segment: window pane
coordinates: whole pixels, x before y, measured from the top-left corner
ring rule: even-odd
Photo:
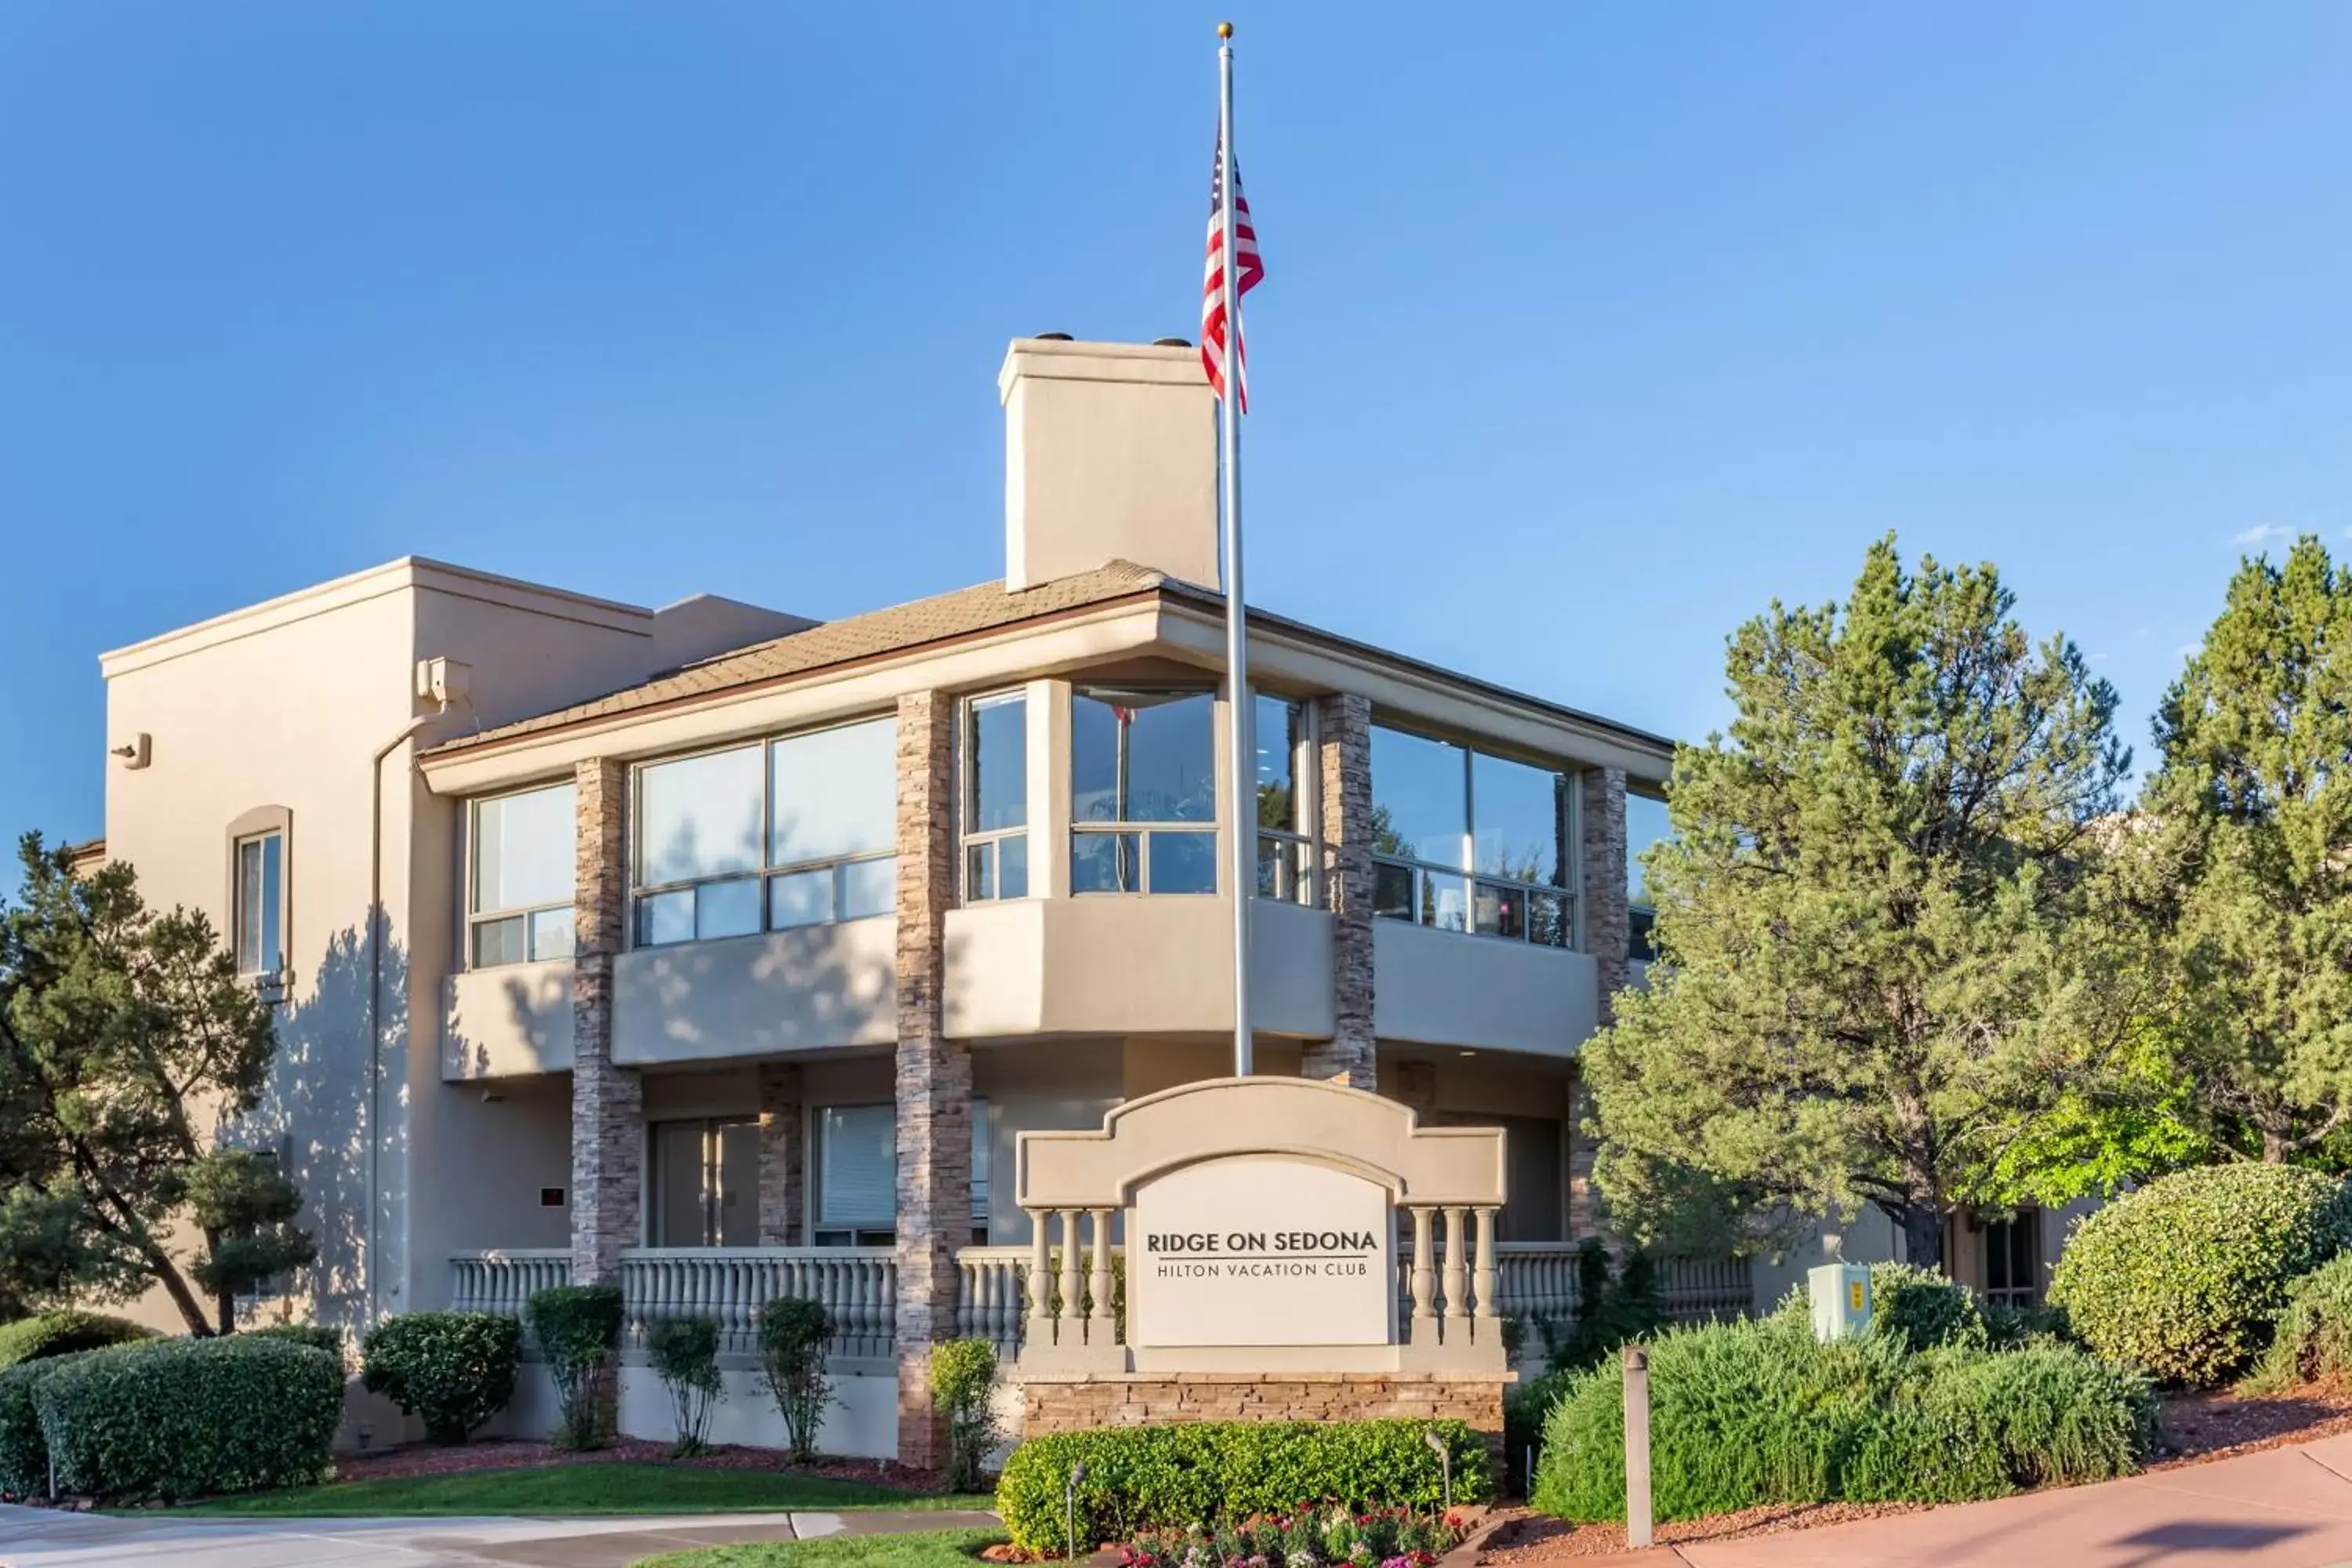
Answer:
[[[893,848],[896,832],[896,721],[891,718],[783,739],[772,744],[771,864],[779,866]]]
[[[262,921],[261,844],[257,838],[242,842],[236,848],[237,900],[236,942],[237,967],[239,973],[256,973],[261,972],[260,938]]]
[[[1213,832],[1158,832],[1150,835],[1150,892],[1169,894],[1188,893],[1207,894],[1216,891],[1216,835]]]
[[[1262,836],[1256,843],[1256,890],[1259,897],[1304,900],[1306,882],[1304,865],[1305,846],[1296,841]]]
[[[769,928],[779,930],[824,923],[834,918],[834,869],[824,868],[769,879]]]
[[[260,970],[266,974],[283,969],[282,898],[283,894],[282,837],[274,833],[261,839],[261,921],[259,930]]]
[[[683,889],[638,900],[636,944],[640,946],[660,945],[692,940],[694,933],[695,896],[692,889]]]
[[[1450,866],[1462,865],[1467,827],[1467,784],[1464,748],[1375,726],[1370,736],[1375,851]]]
[[[1258,826],[1302,832],[1298,818],[1302,800],[1296,770],[1303,734],[1304,706],[1277,698],[1255,697],[1253,715]]]
[[[752,933],[761,930],[761,887],[758,879],[748,879],[706,884],[692,889],[695,900],[695,934],[698,940]]]
[[[1566,900],[1554,894],[1537,892],[1528,895],[1528,934],[1531,941],[1552,947],[1564,947],[1569,944],[1570,935]]]
[[[1462,877],[1421,872],[1421,921],[1423,924],[1443,930],[1461,931],[1467,928],[1467,888]]]
[[[1072,843],[1072,886],[1075,892],[1125,892],[1139,890],[1139,836],[1118,833],[1075,833]]]
[[[991,1147],[989,1102],[983,1098],[975,1098],[971,1104],[971,1165],[972,1192],[971,1215],[975,1226],[986,1226],[990,1213]]]
[[[1209,694],[1101,689],[1078,693],[1073,700],[1072,733],[1073,817],[1078,821],[1214,821],[1213,701]]]
[[[568,907],[541,911],[529,917],[530,957],[534,962],[572,957],[574,952],[574,910]]]
[[[475,927],[474,967],[484,968],[523,962],[525,955],[525,919],[519,916],[481,922]]]
[[[991,841],[969,846],[966,854],[966,872],[965,897],[971,901],[983,901],[998,897],[993,871],[996,851],[995,842]]]
[[[479,802],[475,808],[474,910],[478,912],[568,902],[573,898],[576,842],[573,785],[568,784],[530,793]]]
[[[1025,826],[1026,789],[1025,699],[1018,694],[974,700],[970,709],[967,773],[970,798],[965,802],[964,832],[982,832]]]
[[[641,884],[660,884],[759,868],[761,856],[761,751],[754,746],[648,766],[639,779],[638,879]]]
[[[1027,897],[1026,861],[1026,836],[1013,836],[997,841],[997,864],[998,879],[996,895],[1003,899],[1020,899]]]
[[[851,920],[893,914],[896,908],[898,858],[894,856],[850,863],[841,868],[839,919]]]
[[[896,1214],[895,1108],[884,1105],[821,1108],[817,1120],[819,1222],[829,1226],[890,1225]]]
[[[1653,905],[1640,858],[1654,844],[1672,836],[1667,808],[1663,801],[1629,794],[1626,798],[1627,850],[1628,859],[1627,872],[1629,902],[1647,908]]]
[[[1523,938],[1526,933],[1525,895],[1522,889],[1481,881],[1475,887],[1473,907],[1473,928],[1477,933],[1512,938]]]
[[[1410,868],[1377,862],[1374,868],[1374,912],[1376,916],[1410,921],[1413,918],[1412,897],[1414,874]]]
[[[1475,870],[1523,881],[1566,885],[1569,865],[1561,831],[1563,777],[1554,772],[1480,753],[1472,762]]]
[[[700,1247],[709,1245],[708,1203],[705,1188],[705,1128],[700,1121],[656,1124],[653,1128],[655,1199],[652,1216],[653,1244],[658,1247]]]
[[[754,1247],[760,1245],[758,1180],[759,1142],[757,1123],[747,1121],[726,1121],[717,1127],[717,1244],[724,1247]]]
[[[1656,945],[1654,932],[1654,918],[1653,911],[1644,908],[1633,907],[1629,909],[1629,923],[1630,929],[1629,957],[1649,963],[1655,960]]]

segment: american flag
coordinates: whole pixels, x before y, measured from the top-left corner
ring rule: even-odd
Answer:
[[[1208,225],[1202,329],[1202,359],[1210,384],[1218,398],[1225,396],[1224,357],[1227,334],[1223,297],[1223,153],[1222,134],[1213,169],[1212,201]],[[1237,261],[1235,303],[1262,279],[1265,272],[1237,163],[1234,167],[1234,230]],[[1246,411],[1245,347],[1237,321],[1234,334],[1239,385],[1239,409]]]

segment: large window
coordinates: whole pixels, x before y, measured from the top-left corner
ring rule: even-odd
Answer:
[[[285,967],[285,834],[275,830],[239,837],[233,844],[234,952],[239,975],[269,980],[281,974]]]
[[[813,1238],[817,1246],[887,1246],[894,1243],[898,1163],[895,1143],[895,1106],[888,1103],[820,1107],[813,1116],[814,1189]],[[971,1101],[971,1212],[973,1243],[985,1245],[990,1205],[991,1149],[989,1103],[982,1098]]]
[[[1027,792],[1027,745],[1025,697],[1017,692],[974,699],[966,703],[960,750],[959,824],[963,847],[963,895],[967,902],[1024,898],[1028,892],[1026,819]]]
[[[1376,914],[1441,929],[1556,946],[1567,946],[1570,936],[1568,775],[1429,738],[1375,726],[1371,737]]]
[[[477,968],[572,956],[576,842],[573,784],[568,784],[475,802],[472,814],[469,920],[471,964]]]
[[[896,889],[896,720],[886,718],[642,767],[636,775],[635,941],[645,946],[854,920],[893,912]]]
[[[1262,694],[1254,699],[1254,735],[1257,826],[1255,891],[1260,896],[1308,904],[1315,902],[1308,780],[1313,777],[1313,757],[1305,705]]]
[[[760,1244],[759,1199],[759,1127],[753,1119],[713,1119],[654,1123],[649,1129],[653,1159],[649,1213],[652,1245],[669,1247],[754,1247]]]
[[[1074,892],[1213,893],[1217,889],[1213,700],[1209,692],[1082,688],[1074,695],[1072,713],[1072,886]]]
[[[1662,800],[1629,794],[1626,800],[1627,873],[1631,957],[1646,962],[1656,957],[1653,933],[1655,904],[1649,889],[1642,857],[1654,845],[1671,835],[1667,807]]]

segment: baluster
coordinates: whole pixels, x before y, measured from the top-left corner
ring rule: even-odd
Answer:
[[[1425,1342],[1435,1338],[1435,1319],[1432,1305],[1434,1279],[1433,1266],[1434,1256],[1433,1235],[1433,1210],[1426,1206],[1415,1206],[1411,1212],[1413,1229],[1413,1246],[1410,1279],[1413,1342]]]
[[[1445,1244],[1442,1278],[1444,1300],[1443,1313],[1445,1339],[1453,1342],[1458,1330],[1466,1329],[1468,1317],[1466,1251],[1467,1247],[1466,1210],[1462,1205],[1446,1206]]]
[[[1049,1211],[1039,1209],[1026,1210],[1032,1227],[1031,1258],[1028,1278],[1028,1322],[1025,1339],[1028,1343],[1038,1345],[1052,1343],[1052,1329],[1049,1305],[1050,1287],[1048,1273],[1050,1256]]]
[[[1088,1314],[1087,1334],[1089,1343],[1109,1343],[1115,1338],[1110,1253],[1111,1210],[1108,1208],[1092,1209],[1093,1249],[1090,1285],[1091,1309]]]
[[[1475,1210],[1475,1313],[1480,1325],[1476,1331],[1483,1337],[1489,1337],[1499,1331],[1494,1326],[1498,1315],[1496,1300],[1498,1279],[1495,1249],[1494,1225],[1496,1210],[1490,1206],[1481,1206]]]
[[[1080,1243],[1080,1211],[1076,1209],[1061,1210],[1062,1254],[1059,1325],[1057,1331],[1063,1342],[1073,1342],[1078,1337],[1082,1292]]]

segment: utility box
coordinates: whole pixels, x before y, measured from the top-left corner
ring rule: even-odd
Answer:
[[[1813,1331],[1818,1341],[1825,1342],[1856,1337],[1867,1329],[1874,1312],[1868,1268],[1862,1265],[1834,1261],[1812,1268],[1807,1277]]]

